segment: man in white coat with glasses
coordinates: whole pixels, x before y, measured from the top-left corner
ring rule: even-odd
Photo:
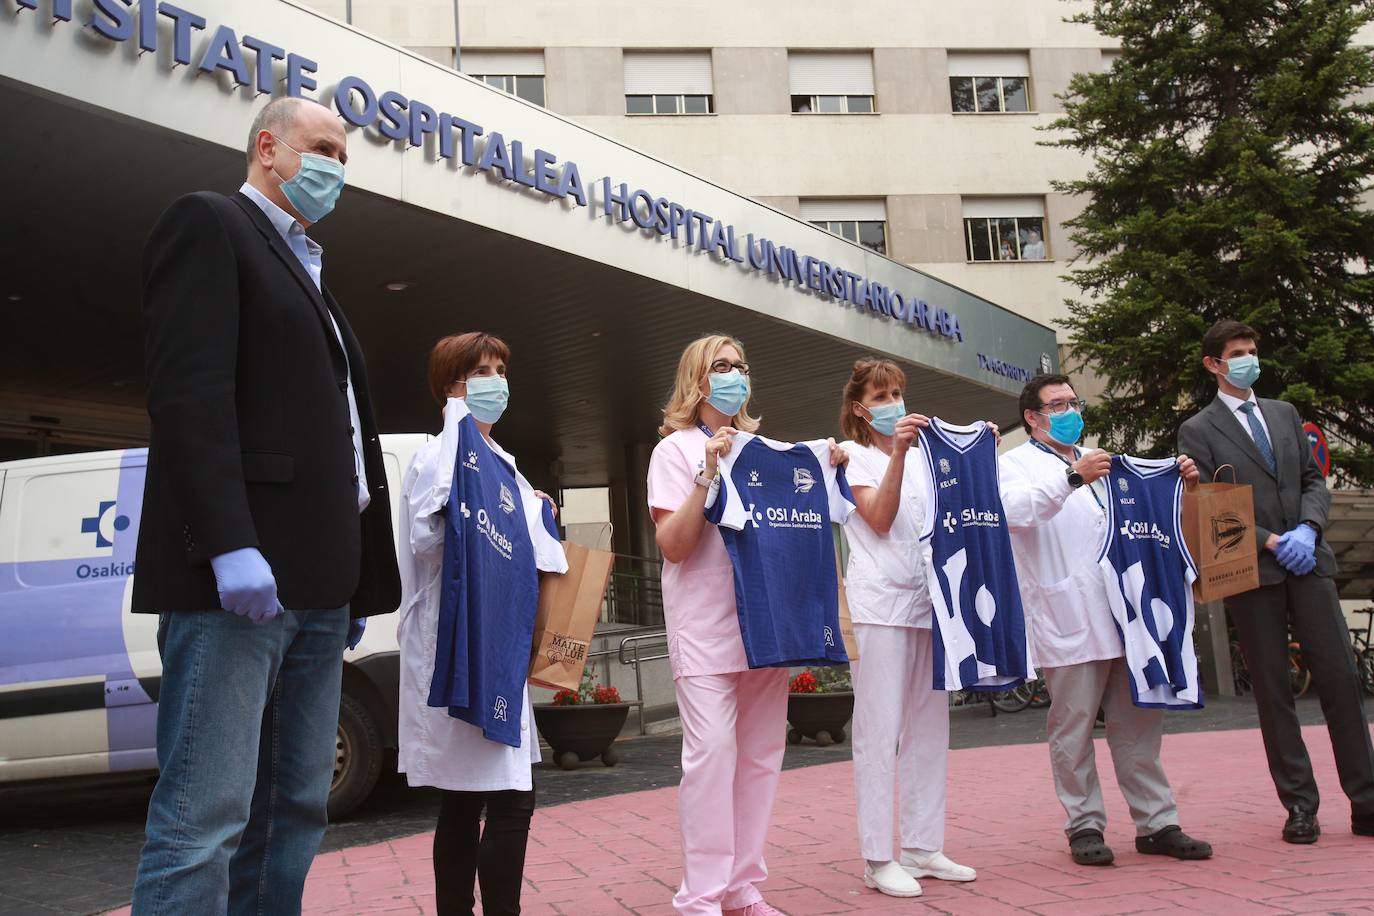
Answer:
[[[1211,845],[1188,836],[1180,829],[1174,797],[1160,760],[1163,710],[1135,707],[1121,639],[1111,611],[1106,585],[1097,562],[1099,546],[1107,535],[1105,479],[1110,470],[1111,455],[1100,449],[1085,450],[1076,446],[1083,433],[1082,407],[1066,375],[1038,375],[1024,386],[1019,405],[1029,441],[999,457],[1000,484],[1034,657],[1043,668],[1052,701],[1047,723],[1054,785],[1067,815],[1065,830],[1074,862],[1087,866],[1111,865],[1115,856],[1104,837],[1106,814],[1095,762],[1093,728],[1100,707],[1105,713],[1107,738],[1117,778],[1135,823],[1137,851],[1183,859],[1210,858]],[[1189,458],[1178,458],[1185,479],[1195,480],[1198,472]]]

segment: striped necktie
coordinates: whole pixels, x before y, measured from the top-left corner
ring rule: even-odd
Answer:
[[[1277,469],[1275,456],[1269,439],[1262,424],[1256,414],[1257,404],[1252,401],[1248,401],[1239,408],[1245,413],[1254,443],[1268,466],[1271,472],[1276,473]]]

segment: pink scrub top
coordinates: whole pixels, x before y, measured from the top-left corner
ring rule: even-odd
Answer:
[[[718,528],[707,522],[692,554],[681,562],[664,561],[661,581],[670,660],[674,678],[746,671],[748,667],[738,621],[731,564]],[[650,458],[647,486],[649,508],[675,512],[693,492],[695,475],[704,468],[705,447],[708,437],[695,427],[673,432],[658,443]]]

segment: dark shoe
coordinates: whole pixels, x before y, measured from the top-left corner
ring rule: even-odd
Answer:
[[[1149,855],[1166,855],[1182,860],[1196,860],[1207,859],[1212,856],[1212,847],[1206,842],[1189,837],[1175,824],[1150,835],[1138,836],[1135,841],[1137,852]]]
[[[1316,815],[1297,807],[1293,807],[1290,812],[1282,832],[1283,841],[1293,844],[1310,844],[1316,842],[1320,834],[1320,829]]]
[[[1089,828],[1077,832],[1069,838],[1072,858],[1076,864],[1088,866],[1110,866],[1114,860],[1114,852],[1105,844],[1103,834],[1098,830]]]
[[[1374,815],[1352,816],[1352,834],[1359,836],[1363,836],[1374,837]]]

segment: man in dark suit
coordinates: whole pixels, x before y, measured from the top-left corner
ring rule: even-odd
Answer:
[[[1341,784],[1351,801],[1353,833],[1374,837],[1374,754],[1347,628],[1332,578],[1336,570],[1334,555],[1322,538],[1332,498],[1313,458],[1296,408],[1284,401],[1256,398],[1252,387],[1259,374],[1258,333],[1242,323],[1226,319],[1214,325],[1202,339],[1203,366],[1217,378],[1219,396],[1179,429],[1178,449],[1193,457],[1206,481],[1223,465],[1234,466],[1237,482],[1253,486],[1260,587],[1225,600],[1250,672],[1270,772],[1288,816],[1282,838],[1291,843],[1312,843],[1318,838],[1318,790],[1303,739],[1289,682],[1288,633],[1290,625],[1313,676],[1332,744]]]
[[[322,250],[304,230],[330,212],[342,188],[347,139],[337,116],[313,101],[285,97],[269,103],[256,117],[249,137],[247,180],[236,194],[197,192],[174,201],[155,226],[144,251],[144,308],[150,442],[132,610],[160,614],[158,636],[163,662],[157,725],[160,775],[150,803],[133,904],[135,914],[298,913],[306,873],[326,827],[345,644],[356,645],[366,616],[396,610],[400,594],[386,481],[361,350],[341,310],[322,281]]]

